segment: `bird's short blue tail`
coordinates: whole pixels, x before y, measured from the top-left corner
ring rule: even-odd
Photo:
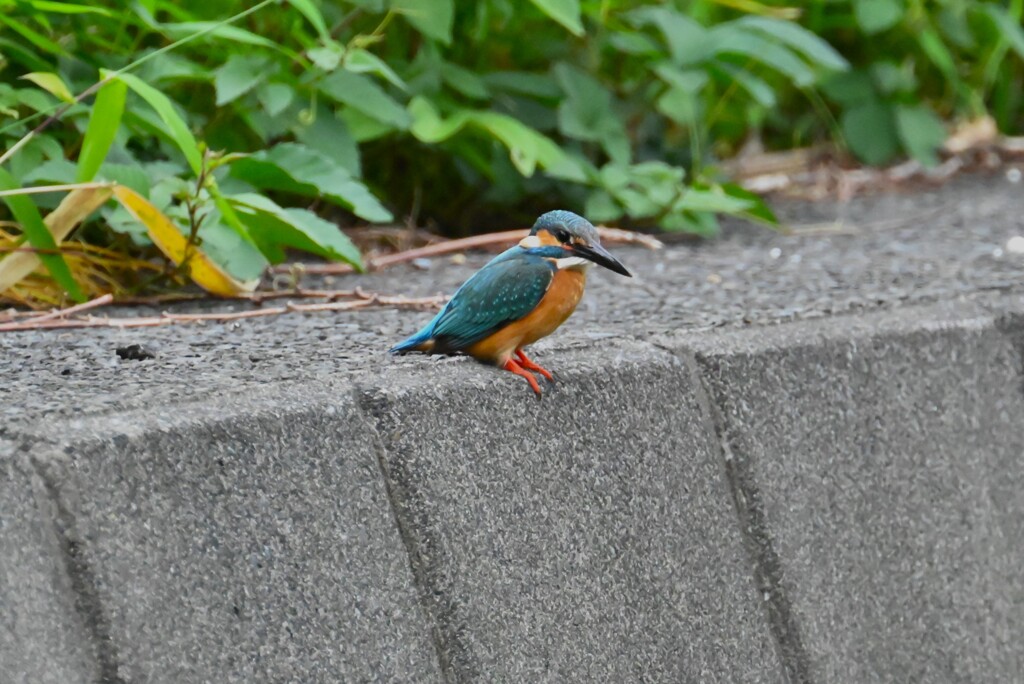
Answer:
[[[428,325],[415,334],[404,340],[398,343],[389,349],[389,353],[394,354],[399,354],[414,350],[421,345],[430,339],[432,330],[432,326]]]

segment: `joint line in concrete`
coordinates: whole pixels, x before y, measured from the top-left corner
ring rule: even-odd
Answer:
[[[75,609],[93,646],[97,664],[100,684],[125,684],[119,673],[119,656],[111,634],[111,625],[102,605],[95,575],[85,556],[84,546],[76,537],[75,517],[62,500],[58,486],[47,472],[45,466],[30,454],[29,462],[41,481],[55,513],[52,519],[61,553],[61,559],[73,593]]]

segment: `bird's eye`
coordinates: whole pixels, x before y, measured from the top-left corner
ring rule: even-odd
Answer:
[[[568,232],[564,229],[556,229],[553,233],[555,237],[559,242],[563,243],[567,243],[570,239]]]

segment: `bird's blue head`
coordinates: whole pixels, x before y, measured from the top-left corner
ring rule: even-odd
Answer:
[[[569,259],[584,260],[598,264],[623,275],[631,277],[630,272],[600,244],[600,237],[596,228],[584,218],[574,213],[564,210],[554,210],[541,215],[534,224],[529,236],[520,242],[521,247],[538,252],[544,256],[558,260]]]

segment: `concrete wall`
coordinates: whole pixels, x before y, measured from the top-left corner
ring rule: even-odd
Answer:
[[[461,362],[398,362],[373,375],[292,383],[81,418],[27,421],[0,443],[0,669],[8,681],[239,681],[615,681],[658,682],[1011,681],[1024,671],[1024,464],[1023,332],[1017,299],[1007,296],[774,326],[570,342],[555,355],[564,381],[537,402],[520,380]]]

